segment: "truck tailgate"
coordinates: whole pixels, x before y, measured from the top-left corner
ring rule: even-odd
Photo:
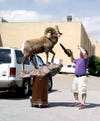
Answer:
[[[9,78],[9,65],[7,64],[0,64],[0,80],[8,80]]]

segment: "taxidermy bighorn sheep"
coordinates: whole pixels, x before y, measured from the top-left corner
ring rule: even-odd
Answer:
[[[62,33],[60,33],[58,26],[55,26],[55,28],[51,27],[47,27],[44,32],[44,36],[40,37],[42,38],[35,39],[27,40],[22,44],[22,48],[24,55],[22,60],[23,68],[23,72],[24,70],[24,65],[25,61],[29,58],[33,65],[36,67],[32,60],[33,56],[36,54],[42,53],[45,52],[46,56],[46,64],[48,64],[48,62],[49,52],[53,54],[51,61],[53,64],[55,54],[56,53],[52,50],[54,46],[58,41],[58,39]]]

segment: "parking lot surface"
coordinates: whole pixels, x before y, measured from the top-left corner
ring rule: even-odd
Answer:
[[[49,107],[45,108],[39,108],[31,107],[31,105],[29,99],[30,98],[19,98],[12,94],[7,94],[6,92],[2,93],[0,93],[0,121],[100,121],[100,77],[98,77],[88,76],[88,93],[86,103],[86,108],[80,111],[78,107],[72,107],[73,100],[73,96],[71,90],[71,85],[74,77],[73,75],[63,74],[57,74],[57,75],[53,77],[53,87],[52,91],[48,93],[48,101]],[[81,101],[81,96],[80,99]]]

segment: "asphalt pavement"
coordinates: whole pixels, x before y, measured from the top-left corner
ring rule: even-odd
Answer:
[[[73,96],[71,90],[71,85],[74,77],[73,75],[63,74],[57,74],[57,75],[53,77],[53,87],[52,91],[48,93],[48,101],[49,107],[43,108],[39,108],[31,107],[31,105],[29,99],[30,98],[19,98],[12,95],[0,94],[0,121],[100,121],[100,77],[98,77],[88,76],[88,88],[86,104],[86,108],[81,110],[79,110],[79,107],[72,107],[73,100]],[[81,100],[81,95],[80,97],[80,102]]]

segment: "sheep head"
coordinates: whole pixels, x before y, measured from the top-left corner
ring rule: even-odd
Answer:
[[[57,38],[61,36],[62,34],[62,32],[61,34],[57,25],[53,28],[51,27],[47,27],[44,32],[44,35],[48,38],[52,38],[50,37],[54,38],[52,37],[57,37]]]

